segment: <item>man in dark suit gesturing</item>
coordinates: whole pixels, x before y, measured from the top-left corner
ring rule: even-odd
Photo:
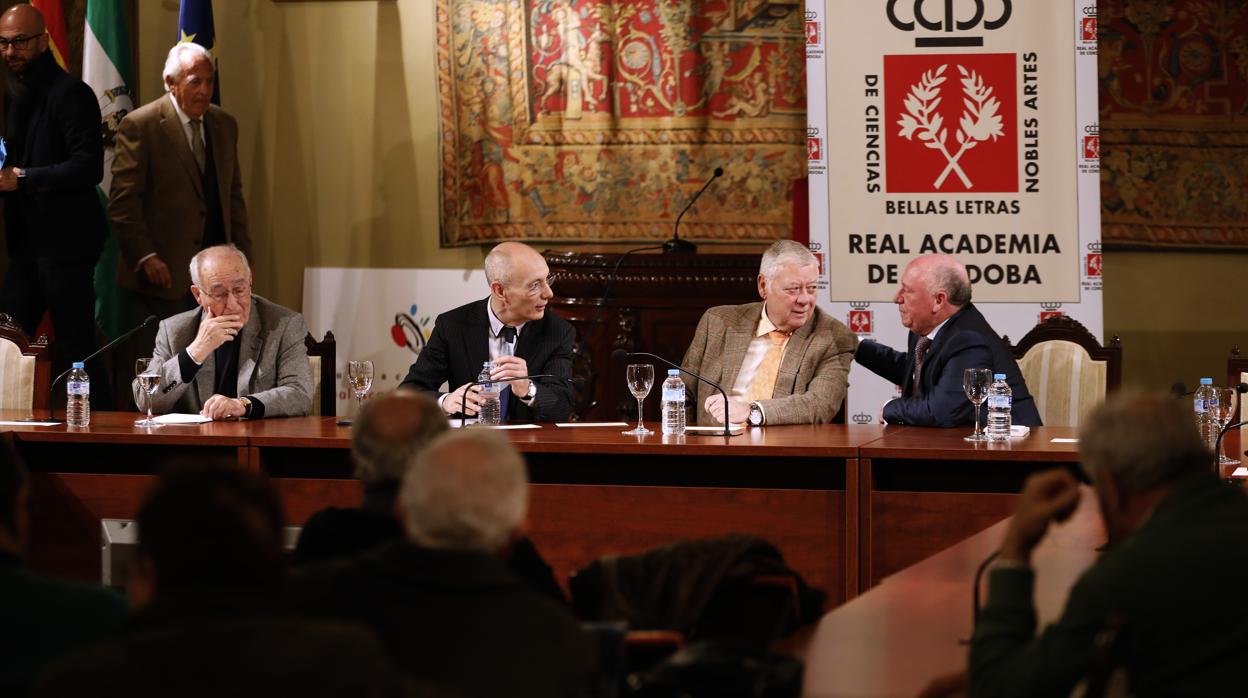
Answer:
[[[860,343],[855,356],[857,362],[878,375],[902,387],[902,396],[885,404],[882,415],[887,423],[925,426],[952,427],[974,423],[974,409],[961,388],[965,368],[991,368],[993,372],[1005,374],[1013,396],[1012,420],[1015,425],[1040,426],[1041,419],[1017,364],[1002,341],[971,301],[971,287],[965,266],[946,255],[928,255],[916,258],[906,267],[895,299],[903,325],[909,329],[908,351],[903,353],[869,340]]]
[[[488,298],[459,307],[439,316],[429,340],[401,385],[434,395],[445,414],[474,416],[480,404],[480,387],[466,388],[477,379],[486,360],[495,363],[491,379],[506,380],[533,374],[553,374],[554,378],[509,381],[500,399],[504,416],[517,421],[557,421],[567,419],[572,409],[572,393],[568,381],[571,371],[574,330],[568,322],[546,309],[553,292],[550,286],[548,265],[537,251],[522,243],[505,242],[494,247],[485,259],[485,271],[491,290]],[[450,392],[440,392],[444,382]]]

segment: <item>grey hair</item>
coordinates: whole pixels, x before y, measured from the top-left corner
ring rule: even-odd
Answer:
[[[501,244],[494,247],[487,255],[484,262],[484,268],[488,283],[492,284],[496,282],[505,285],[509,282],[511,272],[511,259],[506,252],[499,249]]]
[[[190,261],[189,266],[189,271],[193,285],[202,289],[200,273],[200,266],[201,258],[207,254],[227,250],[233,252],[239,258],[250,274],[250,268],[248,260],[246,256],[237,246],[232,243],[212,246],[204,249],[195,254]]]
[[[1168,395],[1141,392],[1136,390],[1123,390],[1112,395],[1084,419],[1080,427],[1079,457],[1083,468],[1093,479],[1098,471],[1111,471],[1122,488],[1130,492],[1146,492],[1209,469],[1213,456],[1197,431],[1189,403],[1183,403]]]
[[[511,442],[496,431],[481,429],[452,430],[440,436],[415,458],[404,477],[399,496],[407,535],[415,543],[428,548],[472,551],[494,554],[503,549],[528,514],[528,480],[524,460]]]
[[[798,267],[818,265],[818,261],[806,245],[790,240],[779,240],[771,245],[763,254],[760,265],[759,273],[769,285],[774,276],[781,266],[788,264]]]
[[[929,292],[933,294],[943,290],[946,294],[948,303],[952,306],[960,308],[970,303],[972,299],[972,291],[970,282],[964,266],[954,258],[940,255],[937,264],[930,270],[928,278]]]
[[[183,75],[182,58],[188,54],[195,58],[201,57],[207,59],[215,71],[215,64],[212,59],[211,53],[204,46],[188,41],[176,43],[171,49],[167,55],[162,77],[167,92],[170,88],[170,79],[175,83],[180,81]]]
[[[366,403],[352,424],[351,431],[352,444],[351,453],[355,468],[355,477],[366,485],[401,481],[416,453],[438,436],[450,428],[447,418],[434,400],[426,395],[412,391],[402,390]]]

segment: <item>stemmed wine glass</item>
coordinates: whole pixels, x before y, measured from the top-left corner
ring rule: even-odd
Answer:
[[[362,400],[369,393],[372,383],[374,370],[373,363],[368,360],[351,360],[348,365],[348,373],[349,383],[354,394],[357,399],[357,416],[362,406]]]
[[[654,380],[654,367],[650,364],[629,364],[626,370],[626,378],[629,389],[638,402],[638,425],[633,429],[622,433],[626,435],[649,435],[654,433],[643,426],[642,408],[644,400],[651,390]]]
[[[159,386],[160,381],[159,364],[154,363],[151,357],[136,359],[135,370],[140,391],[146,396],[146,418],[136,421],[134,426],[149,427],[160,427],[160,423],[154,420],[152,410],[153,397]]]
[[[1219,433],[1229,425],[1235,416],[1238,399],[1238,389],[1230,387],[1216,388],[1218,400],[1216,409],[1213,415],[1219,426]],[[1225,455],[1225,446],[1218,456],[1218,464],[1223,465],[1237,465],[1239,460]]]
[[[985,399],[992,380],[992,371],[988,368],[969,368],[964,370],[963,381],[964,392],[975,407],[975,429],[973,434],[964,437],[964,441],[973,442],[988,441],[987,437],[983,432],[980,417],[980,407]]]

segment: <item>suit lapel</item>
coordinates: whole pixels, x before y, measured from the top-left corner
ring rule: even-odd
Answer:
[[[251,392],[250,387],[256,367],[260,349],[263,342],[263,332],[256,303],[253,296],[248,321],[243,328],[239,353],[239,363],[237,375],[237,396],[247,395]]]
[[[913,377],[915,362],[915,348],[917,341],[917,335],[909,331],[907,340],[908,344],[907,358],[903,385],[902,395],[908,397],[914,395],[914,384]],[[929,346],[929,356],[931,354]]]
[[[479,303],[474,312],[474,316],[464,334],[465,345],[463,349],[469,360],[468,368],[470,374],[465,382],[475,380],[480,372],[483,363],[489,359],[489,320],[486,304],[490,302],[488,298]]]
[[[211,107],[204,117],[204,130],[213,159],[218,189],[218,197],[221,202],[224,224],[228,231],[229,225],[229,214],[225,207],[229,202],[230,180],[233,170],[233,162],[225,162],[230,155],[221,132],[221,123],[216,112]]]
[[[188,176],[192,180],[195,190],[200,198],[204,199],[202,177],[192,152],[176,110],[170,101],[170,97],[166,95],[162,100],[160,109],[161,115],[161,127]]]
[[[745,306],[737,316],[732,327],[727,328],[725,335],[725,342],[723,348],[723,378],[721,383],[730,393],[734,385],[746,352],[759,322],[762,303],[752,303]]]
[[[792,394],[798,371],[801,366],[805,354],[812,343],[818,310],[816,310],[802,327],[797,330],[789,339],[786,345],[781,365],[778,370],[772,398],[786,397]]]

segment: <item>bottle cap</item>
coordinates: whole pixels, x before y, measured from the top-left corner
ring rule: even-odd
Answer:
[[[1200,380],[1200,384],[1203,385],[1212,385],[1212,378],[1206,378],[1201,378]]]
[[[998,373],[994,374],[994,380],[996,380],[1001,381],[1006,379],[1006,375],[1001,373]]]
[[[84,362],[78,361],[72,363],[72,368],[75,369],[81,369],[85,368],[85,366]]]
[[[668,375],[671,376],[679,376],[680,371],[677,369],[669,369],[668,371]]]

